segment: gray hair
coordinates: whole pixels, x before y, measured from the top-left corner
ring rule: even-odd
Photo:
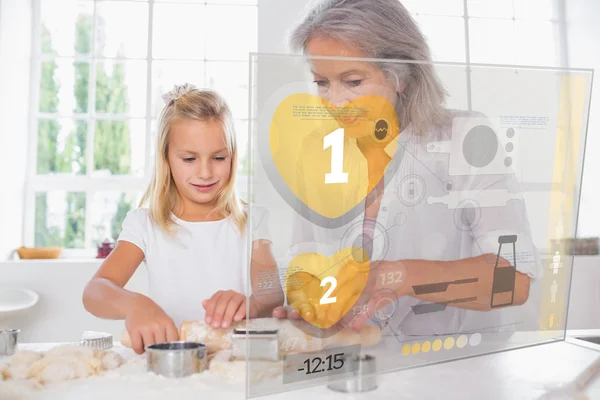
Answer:
[[[290,40],[291,50],[295,53],[305,53],[308,42],[315,37],[324,37],[331,38],[355,45],[369,58],[417,61],[416,63],[391,62],[375,64],[397,85],[398,99],[397,110],[401,127],[405,127],[411,122],[416,134],[426,134],[433,126],[441,126],[448,122],[449,113],[444,106],[446,93],[433,68],[429,47],[424,36],[407,10],[399,0],[318,0],[308,11],[303,20],[292,32]],[[405,84],[404,90],[399,89],[400,81]]]

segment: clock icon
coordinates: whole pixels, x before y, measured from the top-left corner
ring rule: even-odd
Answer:
[[[345,345],[341,346],[330,347],[323,351],[304,353],[290,354],[285,356],[283,368],[284,372],[283,379],[284,384],[296,382],[311,379],[318,379],[351,372],[355,372],[356,368],[355,363],[349,362],[355,355],[360,354],[360,345]]]

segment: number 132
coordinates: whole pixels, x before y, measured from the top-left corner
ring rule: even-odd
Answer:
[[[390,272],[381,274],[380,276],[383,285],[389,284],[402,283],[402,272],[398,271],[394,271],[396,272]]]

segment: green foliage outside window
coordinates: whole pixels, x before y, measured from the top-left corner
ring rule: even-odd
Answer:
[[[63,146],[59,146],[59,137],[62,128],[59,120],[40,119],[38,131],[38,152],[37,173],[41,175],[46,174],[87,174],[87,146],[88,125],[86,120],[75,120],[74,130],[68,134]],[[35,246],[49,246],[58,245],[67,248],[85,248],[86,193],[68,192],[66,198],[65,228],[63,233],[57,226],[48,226],[48,193],[36,193],[35,226]],[[94,146],[94,170],[99,171],[109,171],[111,175],[128,175],[131,171],[131,148],[129,121],[97,120],[95,124]],[[129,110],[125,64],[115,63],[110,72],[103,63],[97,63],[96,68],[96,85],[95,108],[97,112],[109,114],[126,114]],[[60,83],[57,78],[57,62],[44,62],[41,69],[40,110],[47,113],[58,113]],[[73,112],[77,114],[89,112],[90,63],[77,61],[73,63],[75,104]],[[78,17],[75,27],[75,54],[91,54],[91,39],[93,16],[83,14]],[[113,239],[117,238],[124,218],[133,205],[126,195],[122,194],[111,222],[110,234]],[[53,49],[51,35],[46,26],[41,27],[41,45],[43,53],[52,53]],[[102,31],[102,20],[97,25]],[[99,47],[103,46],[100,40]]]

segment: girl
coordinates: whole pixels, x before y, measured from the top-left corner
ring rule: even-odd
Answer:
[[[130,211],[125,219],[117,245],[85,288],[83,302],[86,310],[100,318],[124,319],[134,349],[139,355],[151,344],[178,340],[177,326],[184,320],[204,319],[215,327],[225,327],[246,317],[246,280],[248,219],[247,206],[239,200],[235,191],[235,180],[238,154],[231,113],[226,103],[217,93],[185,84],[162,96],[166,103],[160,118],[156,161],[153,178],[137,209]],[[272,309],[283,302],[277,269],[266,233],[265,211],[251,219],[260,222],[255,228],[250,270],[253,294],[248,305],[249,317],[271,316]],[[149,275],[149,297],[123,288],[143,261]],[[256,296],[259,276],[263,287],[273,288]],[[149,208],[141,208],[147,202]]]

